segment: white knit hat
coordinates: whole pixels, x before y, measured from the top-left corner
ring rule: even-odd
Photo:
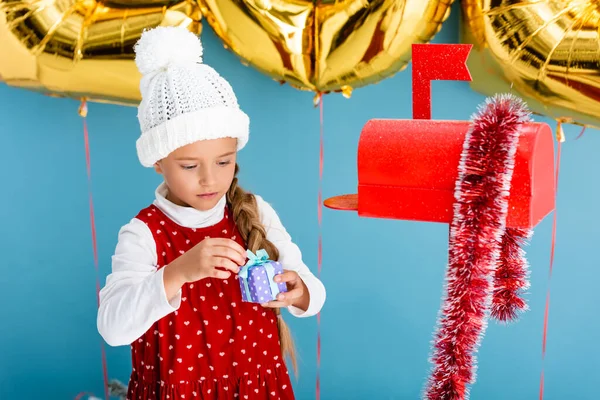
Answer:
[[[242,149],[248,141],[249,131],[249,118],[239,107],[234,93],[229,83],[212,68],[202,62],[202,46],[198,36],[182,27],[158,27],[144,32],[135,46],[136,57],[135,62],[142,76],[140,87],[142,100],[138,108],[138,115],[141,131],[141,135],[136,144],[138,156],[142,165],[149,168],[178,148],[197,141],[229,137],[238,138],[237,149]]]

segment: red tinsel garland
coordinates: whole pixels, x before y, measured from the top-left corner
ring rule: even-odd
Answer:
[[[492,296],[492,283],[504,238],[508,244],[513,235],[505,235],[505,225],[514,161],[521,125],[530,120],[530,114],[523,102],[511,95],[498,95],[487,100],[473,118],[470,130],[467,134],[459,166],[459,173],[455,190],[456,199],[450,237],[449,263],[446,279],[446,298],[442,308],[435,337],[432,358],[433,368],[425,393],[425,398],[431,400],[462,400],[468,397],[467,384],[473,383],[475,378],[475,351],[487,325],[487,317]],[[497,281],[500,288],[509,282],[501,275]],[[496,297],[500,300],[506,292],[501,290]]]
[[[529,287],[528,274],[529,276],[528,263],[525,257],[525,253],[522,247],[532,234],[532,229],[507,228],[502,240],[500,256],[498,260],[494,278],[494,289],[491,308],[491,317],[499,321],[504,322],[513,321],[517,319],[519,313],[527,310],[528,306],[522,297],[522,292]]]

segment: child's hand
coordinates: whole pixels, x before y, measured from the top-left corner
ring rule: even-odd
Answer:
[[[279,308],[291,306],[294,306],[305,311],[308,309],[310,299],[308,289],[296,271],[284,270],[284,272],[274,277],[274,281],[278,283],[285,282],[289,291],[282,293],[277,294],[277,300],[262,304],[263,307],[272,308]]]
[[[208,277],[212,277],[220,279],[226,279],[230,277],[232,273],[238,274],[241,265],[244,265],[246,258],[245,250],[236,242],[230,239],[222,238],[208,238],[203,240],[191,249],[175,260],[177,271],[184,283],[189,282],[194,282]]]

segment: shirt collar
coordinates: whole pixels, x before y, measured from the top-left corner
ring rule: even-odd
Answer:
[[[201,228],[215,225],[223,219],[226,202],[226,197],[224,194],[222,197],[212,209],[204,211],[198,210],[192,207],[184,207],[173,203],[166,198],[168,191],[165,181],[156,188],[154,205],[158,208],[177,224],[184,227],[193,228]]]

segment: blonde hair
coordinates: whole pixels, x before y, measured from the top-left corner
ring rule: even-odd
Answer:
[[[279,257],[279,252],[276,246],[266,238],[266,231],[260,219],[256,198],[253,194],[245,191],[238,184],[237,174],[240,167],[236,164],[235,169],[235,175],[227,194],[227,202],[231,210],[235,223],[240,234],[246,243],[248,249],[253,252],[263,249],[267,252],[271,260],[277,261]],[[295,373],[297,374],[297,365],[294,342],[289,328],[282,316],[279,308],[272,309],[277,317],[277,323],[279,334],[280,345],[283,357],[288,357],[292,364]]]

